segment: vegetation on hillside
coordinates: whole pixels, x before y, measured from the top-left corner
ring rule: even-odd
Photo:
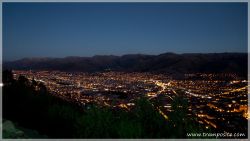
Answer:
[[[20,76],[17,81],[13,79],[13,73],[7,70],[3,72],[3,118],[11,121],[21,127],[28,128],[32,133],[33,131],[37,134],[32,134],[32,136],[20,134],[20,136],[16,135],[9,135],[13,132],[3,132],[3,137],[6,138],[186,138],[186,132],[202,132],[203,129],[192,120],[187,117],[187,101],[181,97],[177,97],[172,104],[174,111],[169,114],[169,120],[166,120],[152,105],[146,98],[142,98],[136,101],[135,106],[132,110],[128,111],[118,110],[113,110],[107,107],[92,106],[89,108],[83,108],[73,103],[67,102],[49,93],[43,84],[32,80],[31,82],[23,76]],[[3,124],[4,131],[8,131],[6,126]]]

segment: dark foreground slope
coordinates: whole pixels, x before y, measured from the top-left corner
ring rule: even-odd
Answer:
[[[174,99],[172,104],[173,110],[168,117],[167,121],[149,101],[143,97],[135,101],[135,107],[128,111],[121,109],[113,109],[109,107],[104,107],[95,105],[81,106],[71,102],[65,101],[49,93],[46,88],[42,83],[34,81],[31,82],[23,76],[19,76],[18,80],[13,79],[13,74],[9,71],[3,71],[3,117],[4,121],[3,128],[3,138],[9,139],[14,138],[65,138],[69,139],[86,138],[105,139],[109,138],[118,139],[126,138],[130,139],[137,138],[192,138],[186,135],[187,133],[196,132],[211,132],[213,129],[208,129],[194,121],[196,120],[187,116],[188,107],[187,106],[187,100],[181,96]],[[8,123],[5,122],[7,119]]]
[[[90,72],[104,71],[108,70],[117,71],[140,72],[162,72],[171,74],[194,73],[235,73],[241,76],[247,77],[247,53],[216,53],[202,54],[194,53],[184,54],[164,53],[166,54],[154,55],[147,55],[137,54],[133,55],[113,56],[105,56],[83,57],[77,57],[55,58],[27,58],[15,61],[9,62],[4,62],[3,66],[5,70],[6,69],[21,69],[28,70],[30,69],[45,70],[77,71]]]

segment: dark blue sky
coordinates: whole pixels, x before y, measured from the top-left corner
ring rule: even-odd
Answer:
[[[231,52],[247,52],[247,3],[3,3],[3,60],[14,60],[26,57],[54,57],[77,56],[110,55],[137,54],[135,53],[150,54],[158,54],[166,52],[184,53]]]

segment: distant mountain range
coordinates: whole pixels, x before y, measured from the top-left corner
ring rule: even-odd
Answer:
[[[15,69],[30,70],[28,69],[37,70],[50,70],[73,71],[91,72],[108,71],[108,70],[115,71],[138,72],[155,72],[172,74],[195,73],[235,73],[241,76],[247,77],[247,71],[248,59],[247,53],[205,53],[207,54],[193,53],[178,54],[170,53],[165,53],[158,55],[149,55],[137,54],[118,56],[109,55],[105,56],[101,56],[99,55],[91,57],[76,57],[54,58],[25,58],[20,60],[7,62],[3,62],[3,69]]]

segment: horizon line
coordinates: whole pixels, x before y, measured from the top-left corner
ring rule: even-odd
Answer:
[[[228,54],[226,53],[231,54],[246,54],[250,53],[249,51],[245,52],[191,52],[183,53],[171,52],[167,52],[155,54],[139,53],[131,53],[118,55],[110,54],[97,54],[89,56],[70,55],[66,56],[59,57],[45,56],[31,57],[33,56],[29,57],[24,57],[17,59],[5,59],[3,58],[2,62],[9,62],[16,61],[24,59],[40,59],[44,58],[53,59],[60,59],[74,57],[91,58],[99,56],[108,56],[121,57],[129,55],[141,55],[152,56],[156,56],[166,54],[173,54],[177,55],[190,54]]]

